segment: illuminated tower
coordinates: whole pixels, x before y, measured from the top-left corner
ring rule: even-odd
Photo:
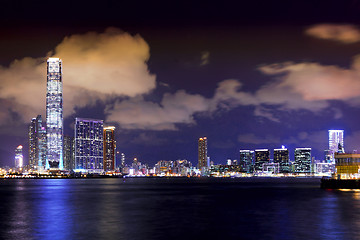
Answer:
[[[41,115],[39,115],[35,118],[33,118],[29,126],[29,165],[34,168],[45,167],[46,163],[46,130],[43,124]]]
[[[62,81],[62,61],[58,58],[49,58],[47,61],[47,84],[46,107],[46,113],[47,147],[47,155],[46,168],[59,169],[63,170],[63,112]]]
[[[274,149],[274,160],[273,158],[274,163],[279,163],[280,173],[288,173],[290,172],[289,157],[289,153],[288,149],[286,149],[283,145],[281,149]]]
[[[295,161],[294,163],[295,167],[294,171],[298,173],[310,173],[311,171],[311,148],[296,148],[294,153]]]
[[[198,143],[198,165],[199,169],[206,168],[210,167],[209,166],[208,158],[207,153],[207,138],[205,137],[201,138],[199,138]]]
[[[338,152],[339,150],[339,143],[341,146],[343,152],[344,150],[344,130],[330,130],[328,131],[329,135],[329,148],[332,162],[336,161],[335,160],[334,157],[334,153]]]
[[[241,170],[244,172],[251,173],[253,172],[254,152],[255,151],[250,150],[240,150],[240,158],[239,165],[241,166]]]
[[[116,148],[115,133],[115,127],[111,126],[107,127],[104,127],[103,138],[104,147],[103,162],[104,171],[114,171],[115,169]]]
[[[265,163],[269,163],[270,161],[270,151],[267,149],[259,149],[255,150],[255,159],[254,170],[257,171],[263,171],[263,164]]]
[[[88,119],[82,118],[76,118],[75,121],[75,169],[84,169],[89,170],[93,172],[102,172],[103,170],[103,120]]]
[[[22,168],[23,166],[23,156],[22,151],[23,147],[24,146],[20,145],[15,149],[15,168]]]

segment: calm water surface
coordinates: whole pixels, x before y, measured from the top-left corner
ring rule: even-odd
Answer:
[[[170,179],[142,178],[128,179],[34,179],[0,180],[0,239],[230,239],[360,239],[360,192],[350,191],[328,191],[319,188],[320,179]]]

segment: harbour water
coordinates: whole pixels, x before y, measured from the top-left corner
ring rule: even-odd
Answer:
[[[360,191],[320,190],[320,179],[277,178],[141,178],[111,179],[0,179],[0,239],[231,239],[360,239]]]

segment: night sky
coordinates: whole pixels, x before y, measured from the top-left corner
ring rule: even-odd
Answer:
[[[116,125],[117,150],[125,153],[129,164],[134,156],[144,163],[153,164],[160,160],[189,159],[193,164],[197,164],[197,138],[208,136],[208,154],[215,164],[224,164],[227,158],[238,159],[239,149],[278,148],[284,145],[289,148],[291,160],[296,147],[313,147],[312,155],[323,160],[323,150],[328,147],[327,130],[332,129],[345,129],[345,152],[360,148],[360,4],[358,0],[340,1],[325,0],[301,1],[219,1],[215,3],[186,1],[45,1],[9,1],[0,2],[0,166],[14,164],[14,150],[20,144],[24,146],[25,164],[28,160],[28,125],[33,117],[41,113],[45,120],[46,58],[51,56],[63,59],[64,114],[65,134],[73,136],[74,117],[103,119],[106,125]]]

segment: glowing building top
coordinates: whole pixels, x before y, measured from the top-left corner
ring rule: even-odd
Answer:
[[[62,81],[62,63],[61,59],[57,58],[48,58],[47,63],[47,84],[46,107],[47,150],[46,164],[46,168],[57,169],[63,169],[63,112]]]
[[[344,148],[344,130],[329,130],[329,148],[332,160],[334,160],[334,153],[339,151],[339,145],[341,145],[342,151]]]
[[[22,151],[23,147],[24,146],[20,145],[15,149],[15,168],[22,168],[23,166],[23,155]]]

